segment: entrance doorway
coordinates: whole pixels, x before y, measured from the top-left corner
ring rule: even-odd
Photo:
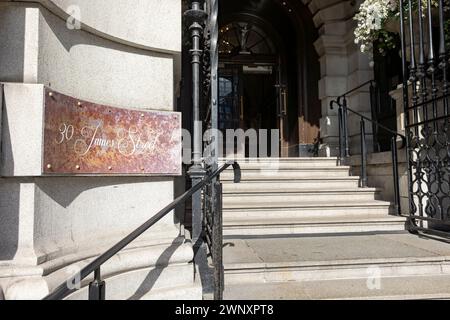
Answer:
[[[280,67],[279,60],[275,47],[263,30],[253,24],[245,22],[233,22],[220,29],[221,36],[219,50],[220,54],[219,75],[219,128],[224,132],[229,129],[255,130],[259,137],[260,130],[267,130],[268,141],[263,143],[267,146],[263,151],[259,150],[258,155],[266,156],[275,154],[279,155],[279,140],[275,145],[271,145],[271,134],[273,130],[281,130],[281,100],[277,97]],[[242,153],[245,146],[245,155],[249,156],[248,140],[241,146],[236,145],[236,152]],[[278,150],[271,150],[277,147]]]
[[[256,129],[279,130],[278,153],[281,157],[314,156],[311,152],[313,144],[320,139],[320,124],[322,106],[319,96],[320,62],[314,45],[319,36],[308,7],[299,0],[220,0],[218,21],[219,25],[218,36],[219,55],[218,68],[218,128],[223,131],[227,129]],[[183,128],[193,132],[192,82],[186,80],[192,78],[191,57],[189,41],[185,41],[183,52],[183,77],[181,92],[180,109],[183,113]],[[207,119],[211,116],[208,90],[204,90],[205,98],[200,107],[201,119]],[[203,81],[204,89],[208,89],[208,81]],[[206,46],[209,35],[202,41]],[[271,149],[266,151],[268,155],[274,154]],[[209,74],[206,67],[204,73]]]
[[[260,66],[256,67],[230,65],[219,69],[219,128],[223,130],[226,129],[241,129],[245,130],[250,129],[275,129],[278,127],[277,120],[276,78],[273,72],[273,66]]]
[[[251,65],[231,64],[223,64],[219,71],[219,128],[225,134],[227,129],[255,130],[259,137],[260,130],[267,130],[267,135],[268,139],[266,143],[267,148],[263,150],[258,149],[258,156],[264,156],[279,154],[279,150],[271,150],[274,148],[279,148],[279,144],[272,146],[270,137],[272,130],[276,130],[280,128],[278,113],[278,104],[276,82],[276,71],[275,66],[269,64]],[[240,146],[236,146],[236,152],[242,152],[245,146],[245,156],[250,156],[249,151],[250,149],[248,145],[249,141],[245,141],[244,145]]]
[[[226,129],[258,130],[268,130],[267,155],[275,154],[283,157],[309,156],[306,146],[311,146],[319,135],[319,120],[321,116],[321,108],[318,96],[318,81],[320,76],[318,58],[313,45],[316,35],[311,16],[307,16],[309,11],[294,1],[296,8],[283,5],[274,0],[261,1],[243,0],[223,1],[219,9],[219,104],[218,113],[219,127],[226,138]],[[278,132],[279,138],[276,144],[271,140],[271,134],[274,130]]]

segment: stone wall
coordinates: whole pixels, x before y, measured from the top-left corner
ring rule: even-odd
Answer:
[[[353,17],[359,6],[360,1],[355,2],[335,0],[305,0],[314,16],[314,23],[319,32],[319,38],[314,44],[320,58],[321,78],[319,82],[319,95],[322,105],[322,118],[320,124],[322,143],[320,156],[334,156],[338,154],[338,109],[330,110],[330,102],[337,97],[367,81],[373,79],[373,71],[370,66],[368,56],[361,53],[354,41],[353,31],[356,25]],[[357,91],[348,96],[348,106],[352,109],[370,117],[369,91],[368,87]],[[359,119],[351,115],[349,121],[349,136],[353,146],[358,146],[353,142],[358,140],[359,126]]]

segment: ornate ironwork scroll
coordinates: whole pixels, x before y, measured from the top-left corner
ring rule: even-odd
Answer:
[[[218,36],[219,32],[218,23],[218,0],[208,0],[206,3],[206,10],[208,14],[208,18],[205,25],[204,40],[203,76],[204,110],[205,110],[204,125],[206,129],[204,143],[204,157],[203,159],[205,168],[208,172],[212,172],[218,168],[218,120]],[[224,279],[224,275],[222,253],[223,226],[222,219],[222,185],[218,179],[214,179],[211,184],[204,188],[203,193],[203,220],[205,241],[207,245],[211,257],[214,276],[214,299],[219,300],[223,299]]]
[[[409,165],[409,197],[411,221],[411,229],[438,233],[442,235],[449,235],[450,225],[450,130],[449,97],[449,45],[446,39],[445,25],[450,18],[449,13],[449,4],[443,0],[439,0],[438,7],[433,6],[430,0],[425,1],[427,6],[415,6],[412,0],[402,0],[400,13],[401,27],[403,73],[403,90]]]
[[[206,149],[204,160],[207,166],[211,166],[213,170],[217,168],[219,144],[219,140],[217,136],[218,122],[218,68],[219,60],[218,39],[219,35],[218,16],[218,0],[208,0],[206,3],[206,9],[208,13],[208,19],[205,26],[204,39],[204,57],[203,61],[204,93],[204,108],[205,112],[204,122],[207,135],[204,148]]]
[[[214,300],[223,300],[224,278],[223,255],[223,229],[222,196],[222,184],[217,180],[206,186],[203,190],[204,236],[212,262],[211,265],[214,278]]]

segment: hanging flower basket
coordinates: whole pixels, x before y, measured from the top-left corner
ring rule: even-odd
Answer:
[[[375,43],[377,43],[377,48],[382,55],[392,49],[397,49],[396,34],[400,33],[399,7],[397,0],[366,0],[361,4],[359,12],[354,17],[358,24],[354,32],[355,36],[355,43],[359,44],[361,52],[367,53],[372,57]],[[413,12],[413,33],[416,57],[418,57],[419,51],[419,16],[417,7],[419,2],[416,0],[413,4],[414,11]],[[422,0],[422,9],[424,18],[423,23],[423,28],[425,51],[428,52],[428,16],[427,1]],[[409,30],[408,9],[405,12],[406,17],[405,24],[405,37],[407,49],[407,60],[410,60],[411,50],[410,51],[411,39]],[[438,4],[437,0],[431,0],[433,26],[438,26],[439,22]],[[449,33],[450,19],[448,19],[448,14],[450,6],[450,0],[444,0],[446,38],[449,38]]]

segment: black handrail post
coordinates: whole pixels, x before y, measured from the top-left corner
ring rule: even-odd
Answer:
[[[223,250],[223,225],[222,223],[223,215],[222,185],[219,180],[214,183],[214,191],[216,195],[215,200],[215,213],[213,229],[213,245],[214,249],[212,253],[213,257],[214,269],[214,300],[223,300],[224,282]]]
[[[364,118],[361,118],[360,126],[361,132],[360,131],[361,137],[361,179],[360,184],[363,188],[367,187],[367,156],[366,135],[365,122]]]
[[[105,282],[101,280],[101,271],[99,266],[94,272],[94,281],[89,284],[89,300],[105,300],[106,286]]]
[[[338,111],[338,115],[339,143],[339,165],[344,165],[344,147],[343,145],[344,141],[343,134],[344,131],[343,126],[343,110],[341,105],[339,105]]]
[[[345,95],[343,98],[343,123],[344,135],[345,155],[345,163],[347,164],[348,159],[350,156],[349,142],[348,131],[348,119],[347,100]]]
[[[397,147],[397,143],[396,136],[391,137],[392,158],[393,168],[394,190],[394,195],[395,199],[394,200],[395,210],[397,215],[401,215],[400,191],[399,180],[398,158]]]
[[[369,89],[370,93],[370,103],[371,115],[372,119],[377,119],[377,115],[379,108],[379,93],[378,89],[373,81],[372,82],[371,80]],[[376,123],[372,121],[373,141],[373,151],[376,152],[380,152],[380,146],[378,140],[378,120]]]

